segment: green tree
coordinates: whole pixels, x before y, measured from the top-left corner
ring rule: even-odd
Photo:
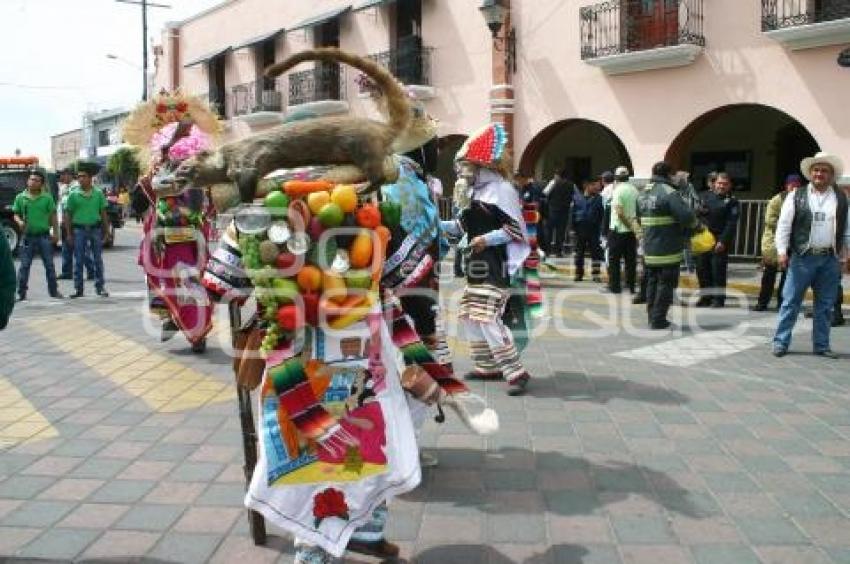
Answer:
[[[131,187],[135,184],[140,174],[140,164],[137,158],[135,150],[127,147],[122,147],[110,156],[107,162],[107,171],[117,180],[117,185],[121,185]]]

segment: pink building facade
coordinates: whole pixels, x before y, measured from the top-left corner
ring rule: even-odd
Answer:
[[[850,44],[850,8],[845,0],[617,0],[600,3],[589,0],[317,0],[308,2],[230,0],[184,21],[168,25],[157,53],[156,88],[180,88],[192,93],[206,93],[227,118],[229,138],[237,138],[279,123],[290,111],[316,114],[346,111],[375,116],[374,102],[359,90],[356,70],[307,65],[275,80],[262,79],[262,68],[308,46],[333,45],[374,57],[388,66],[440,121],[444,174],[449,177],[451,156],[465,135],[492,118],[506,122],[512,132],[516,165],[545,180],[562,167],[579,183],[625,163],[637,179],[646,178],[654,162],[664,159],[691,173],[698,184],[709,170],[730,171],[740,199],[764,199],[777,189],[785,175],[796,171],[801,157],[822,149],[838,154],[850,163],[850,113],[846,108],[850,86],[850,69],[838,65],[839,54]],[[494,40],[480,10],[483,3],[507,7],[506,17]]]

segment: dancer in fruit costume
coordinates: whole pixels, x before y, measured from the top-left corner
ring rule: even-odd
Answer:
[[[260,391],[259,459],[245,499],[247,506],[296,536],[296,563],[326,563],[348,551],[393,558],[399,549],[383,537],[387,500],[419,485],[420,471],[412,422],[401,385],[399,354],[382,316],[379,286],[389,234],[376,203],[359,203],[353,185],[334,186],[316,178],[316,171],[304,170],[285,173],[264,187],[270,190],[259,205],[245,206],[236,213],[234,223],[225,232],[203,281],[208,290],[227,299],[244,300],[251,291],[258,301],[258,330],[263,336],[259,351],[264,365]]]
[[[475,368],[467,377],[481,379],[504,378],[508,384],[508,395],[520,395],[525,392],[530,376],[523,366],[511,332],[504,324],[502,317],[511,294],[511,286],[520,275],[530,250],[522,208],[517,192],[508,180],[509,170],[505,150],[508,135],[500,124],[491,124],[469,137],[455,157],[460,176],[465,178],[470,190],[469,206],[461,212],[457,220],[442,222],[443,228],[454,237],[466,232],[468,240],[466,270],[467,284],[460,305],[459,317],[465,330]]]
[[[124,139],[138,147],[138,158],[148,166],[149,172],[141,178],[133,201],[136,214],[149,210],[144,223],[144,234],[138,261],[143,268],[150,297],[150,309],[161,321],[161,339],[166,340],[181,330],[195,352],[204,352],[206,337],[212,326],[213,305],[201,284],[200,279],[207,260],[207,242],[211,233],[211,225],[207,219],[209,208],[204,191],[199,188],[178,189],[166,178],[186,158],[212,148],[214,137],[219,133],[220,125],[215,115],[202,100],[177,93],[170,94],[164,92],[136,108],[125,123]]]

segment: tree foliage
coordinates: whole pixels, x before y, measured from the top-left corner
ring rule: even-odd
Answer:
[[[117,181],[118,185],[130,186],[134,185],[140,174],[141,168],[135,150],[127,147],[122,147],[110,156],[107,162],[107,170]]]

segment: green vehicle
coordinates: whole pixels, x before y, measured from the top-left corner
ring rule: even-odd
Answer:
[[[0,158],[0,230],[7,239],[12,252],[16,253],[21,240],[21,234],[15,221],[12,206],[17,194],[26,189],[27,181],[31,170],[38,169],[38,159],[34,157],[21,157],[19,158]],[[47,188],[54,198],[58,199],[58,178],[56,174],[51,172],[46,172]]]

